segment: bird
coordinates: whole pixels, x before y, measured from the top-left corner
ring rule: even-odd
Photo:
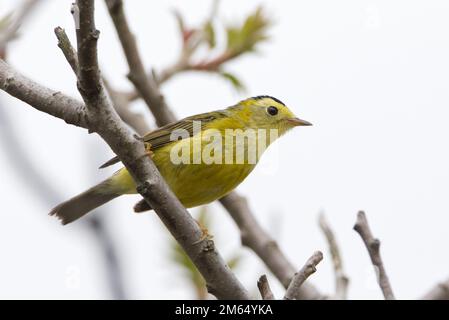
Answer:
[[[221,198],[232,191],[251,173],[266,148],[279,137],[296,126],[311,126],[310,122],[299,118],[279,99],[266,95],[261,95],[245,99],[227,108],[188,117],[161,127],[139,138],[144,142],[147,152],[171,190],[186,208],[190,208],[206,204]],[[135,183],[127,170],[124,166],[105,180],[74,197],[54,207],[49,214],[58,217],[63,225],[73,222],[98,207],[121,195],[137,193]],[[134,211],[139,212],[152,209],[146,202],[142,201],[135,206]],[[120,162],[119,157],[114,157],[99,168],[104,168]],[[260,147],[255,156],[249,154],[252,146],[261,146],[264,141],[264,148]]]

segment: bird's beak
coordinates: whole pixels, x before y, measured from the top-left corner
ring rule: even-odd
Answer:
[[[310,126],[313,124],[309,122],[308,121],[297,118],[288,118],[287,121],[294,126]]]

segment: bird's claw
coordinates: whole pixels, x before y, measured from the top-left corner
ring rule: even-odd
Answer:
[[[202,242],[206,240],[211,240],[213,239],[213,235],[209,234],[209,232],[207,228],[202,225],[202,224],[195,220],[199,227],[200,227],[202,234],[200,238],[192,244],[197,244]]]

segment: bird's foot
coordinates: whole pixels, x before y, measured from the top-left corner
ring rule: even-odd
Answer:
[[[201,230],[202,234],[199,240],[196,241],[192,244],[197,244],[202,242],[206,240],[211,240],[213,239],[213,235],[209,234],[209,233],[208,229],[199,222],[200,221],[195,220],[196,224],[197,223]]]
[[[146,151],[146,154],[151,158],[153,158],[154,154],[152,150],[151,152],[151,147],[152,147],[151,143],[147,142],[144,142],[145,147]]]

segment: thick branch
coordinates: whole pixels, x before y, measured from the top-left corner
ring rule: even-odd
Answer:
[[[374,237],[371,231],[365,214],[363,211],[359,211],[357,215],[357,219],[353,229],[359,234],[363,241],[368,251],[370,257],[375,269],[376,274],[378,278],[379,285],[386,300],[394,300],[395,298],[394,294],[385,269],[383,263],[380,253],[380,241]]]
[[[252,213],[245,198],[233,192],[219,200],[233,218],[240,230],[242,244],[253,250],[282,284],[287,289],[296,271],[293,266],[281,250],[275,240],[271,238],[267,232],[262,228]],[[300,288],[299,295],[301,299],[320,299],[324,298],[311,284],[306,284]]]
[[[107,109],[105,106],[108,102],[101,83],[101,76],[98,64],[97,49],[97,43],[100,33],[95,27],[94,12],[94,1],[88,0],[77,0],[76,4],[78,7],[74,14],[79,12],[79,16],[74,19],[79,21],[79,28],[76,29],[79,67],[78,74],[78,88],[88,108],[88,111],[93,111],[97,109]]]
[[[343,268],[343,264],[338,244],[335,237],[334,233],[326,219],[324,213],[319,214],[319,225],[322,231],[326,238],[329,248],[331,255],[334,268],[335,280],[335,292],[334,299],[346,299],[349,279],[345,274]]]
[[[140,56],[135,38],[130,29],[124,12],[123,3],[121,0],[106,0],[106,2],[109,12],[114,24],[129,66],[129,72],[128,77],[144,100],[155,117],[157,125],[160,126],[175,121],[175,116],[167,106],[157,87],[157,83],[145,73],[145,69]]]
[[[295,274],[288,287],[285,294],[284,299],[287,300],[296,300],[301,299],[301,292],[300,288],[310,275],[316,272],[316,267],[321,260],[323,259],[323,255],[320,251],[316,251],[307,261],[305,265],[301,269],[298,273]]]
[[[49,89],[20,74],[5,62],[0,59],[0,89],[21,100],[38,110],[44,112],[61,119],[67,123],[85,128],[88,128],[88,122],[84,103],[65,95],[60,92]]]
[[[273,300],[275,299],[267,279],[266,275],[262,275],[259,279],[257,283],[258,288],[260,293],[263,300]]]

